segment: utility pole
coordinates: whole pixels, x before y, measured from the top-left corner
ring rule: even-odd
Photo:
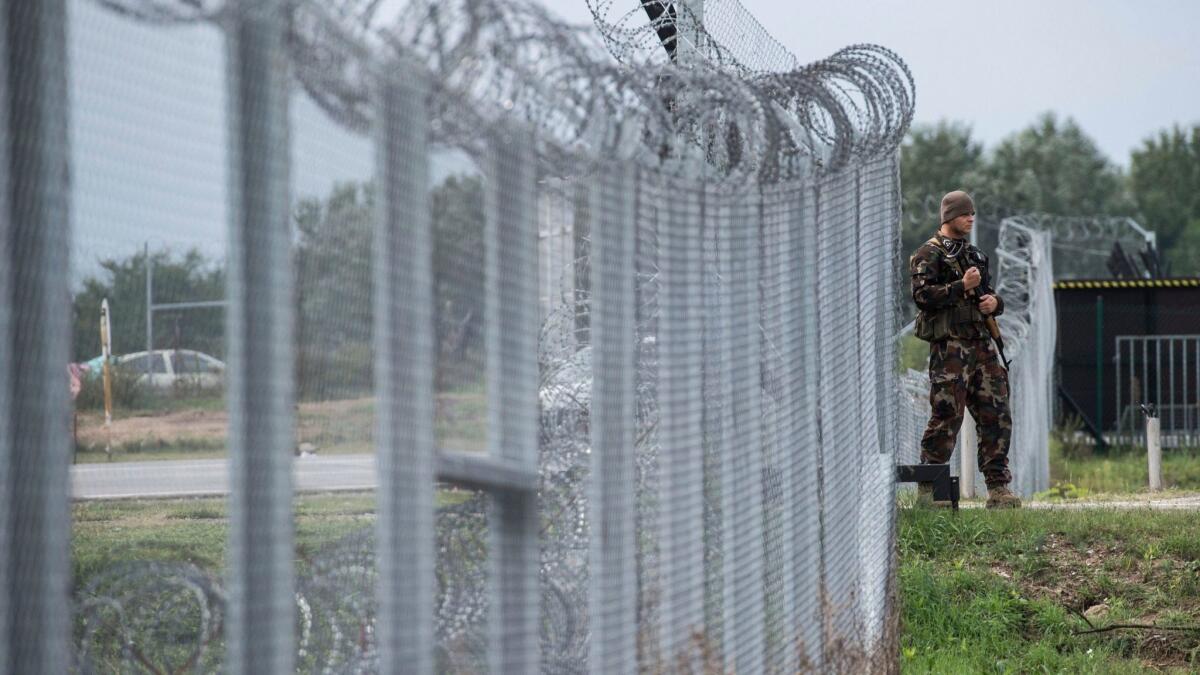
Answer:
[[[146,324],[145,328],[147,357],[146,361],[147,375],[151,372],[152,354],[153,346],[152,342],[153,334],[153,312],[154,310],[152,298],[153,288],[153,268],[149,250],[149,244],[147,241],[144,245],[145,275],[146,317]]]
[[[110,361],[112,356],[111,341],[111,325],[110,310],[107,298],[103,298],[101,305],[100,335],[101,339],[103,392],[105,417],[106,443],[105,448],[106,458],[111,460],[111,440],[112,434],[111,430],[112,412],[112,374]]]

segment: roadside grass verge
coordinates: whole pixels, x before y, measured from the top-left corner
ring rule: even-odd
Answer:
[[[899,517],[900,659],[905,672],[960,673],[1066,672],[1099,673],[1193,672],[1200,667],[1200,519],[1193,513],[1140,510],[1029,510],[1001,512],[967,509],[957,512],[903,509]],[[73,507],[72,566],[76,589],[112,565],[134,560],[189,562],[218,576],[225,569],[228,507],[224,498],[77,502]],[[373,492],[303,495],[294,500],[296,560],[301,569],[317,551],[338,539],[373,525],[376,505]],[[1075,634],[1118,623],[1196,628],[1192,631],[1122,629],[1092,634]],[[467,498],[468,492],[438,490],[438,505],[444,506]]]
[[[74,585],[79,588],[96,574],[115,564],[133,561],[187,562],[218,575],[225,567],[228,529],[227,498],[206,498],[123,500],[77,502],[72,506],[72,562]],[[294,500],[296,557],[301,563],[318,550],[346,535],[372,526],[375,520],[376,498],[373,491],[302,495]],[[470,492],[444,488],[436,493],[437,506],[446,506],[468,499]]]
[[[225,456],[228,421],[224,400],[218,397],[180,399],[163,398],[158,404],[134,411],[116,410],[111,431],[104,428],[102,411],[79,411],[77,418],[75,462],[79,463],[219,458]],[[312,444],[320,455],[373,453],[373,436],[375,429],[375,403],[373,397],[343,400],[299,403],[296,410],[297,444]],[[486,395],[482,390],[438,393],[435,411],[435,439],[440,447],[463,451],[483,451],[486,445]]]
[[[905,509],[899,515],[901,661],[904,672],[961,673],[1044,672],[1116,673],[1155,672],[1193,672],[1200,667],[1200,519],[1193,513],[1140,510],[1024,510],[1001,512],[967,509],[957,512]],[[1076,634],[1119,623],[1194,628],[1189,631],[1120,629],[1090,634]]]
[[[79,445],[74,456],[74,462],[80,464],[114,462],[133,462],[190,459],[210,459],[226,457],[225,442],[200,438],[168,439],[151,437],[135,442],[114,446],[111,455],[105,451],[105,445]]]

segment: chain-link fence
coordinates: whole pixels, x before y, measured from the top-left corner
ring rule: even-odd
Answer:
[[[679,19],[690,46],[670,61],[632,50],[613,62],[615,31],[564,26],[537,4],[490,0],[417,1],[402,8],[374,1],[52,0],[5,3],[6,175],[0,273],[1,381],[0,663],[11,672],[771,672],[889,671],[897,658],[893,463],[899,445],[895,337],[900,200],[897,146],[912,116],[913,84],[901,60],[882,48],[858,45],[809,66]],[[156,329],[160,305],[187,301],[219,315]],[[741,5],[712,3],[727,28],[747,19]],[[99,339],[98,298],[107,299],[112,327]]]

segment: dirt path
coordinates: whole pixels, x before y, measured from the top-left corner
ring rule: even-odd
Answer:
[[[1062,501],[1026,501],[1025,508],[1052,510],[1058,509],[1065,510],[1098,509],[1133,510],[1139,509],[1162,510],[1200,510],[1200,494],[1187,494],[1167,493],[1156,495],[1145,494],[1131,495],[1122,495],[1118,497],[1082,500]],[[983,508],[984,501],[961,502],[963,508]]]

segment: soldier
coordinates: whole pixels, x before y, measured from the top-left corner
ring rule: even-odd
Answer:
[[[978,466],[988,486],[987,508],[1018,508],[1021,500],[1007,488],[1012,479],[1008,467],[1008,452],[1012,426],[1008,403],[1009,390],[1007,370],[984,322],[1002,313],[1004,305],[991,286],[986,256],[966,239],[974,224],[975,210],[972,198],[963,190],[948,193],[941,201],[941,227],[936,235],[916,250],[909,263],[913,299],[919,309],[914,331],[917,337],[930,342],[930,399],[932,415],[922,439],[921,463],[947,463],[951,457],[966,407],[978,425]],[[917,486],[920,501],[932,502],[932,483]]]

